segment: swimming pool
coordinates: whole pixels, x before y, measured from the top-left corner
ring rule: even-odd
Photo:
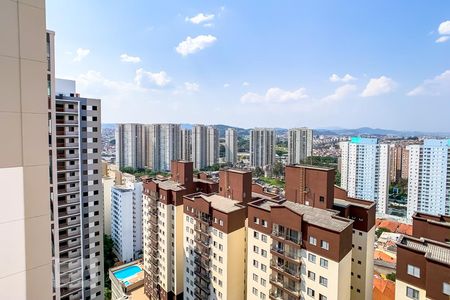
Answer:
[[[118,271],[113,272],[114,276],[119,280],[124,281],[128,281],[125,279],[127,279],[135,275],[141,271],[143,270],[138,266],[134,265],[133,266],[129,266],[125,268]]]

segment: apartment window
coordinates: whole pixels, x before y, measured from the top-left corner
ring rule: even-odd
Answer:
[[[256,296],[258,295],[258,290],[257,289],[253,287],[252,289],[252,293]]]
[[[263,257],[267,257],[267,251],[262,249],[261,250],[261,254]]]
[[[253,275],[253,280],[256,282],[258,282],[258,275],[254,274]]]
[[[261,277],[260,284],[265,287],[266,285],[266,280],[262,278]]]
[[[324,286],[327,287],[328,282],[327,278],[320,276],[319,279],[319,283]]]
[[[253,266],[257,268],[259,267],[259,262],[257,260],[253,260]]]
[[[307,295],[311,297],[314,297],[315,295],[315,291],[313,289],[309,288],[307,288]]]
[[[328,268],[328,260],[321,258],[320,259],[320,266],[324,268]]]
[[[309,238],[309,243],[313,245],[317,245],[317,239],[315,237],[311,236]]]
[[[309,255],[308,253],[308,261],[313,262],[311,263],[316,263],[316,256],[310,253]]]
[[[259,253],[259,249],[256,245],[255,247],[254,245],[253,250],[255,253]]]
[[[443,294],[448,295],[450,296],[450,283],[444,282],[443,285]]]
[[[266,265],[262,264],[261,265],[261,270],[264,272],[268,271],[267,270],[267,269]]]
[[[319,294],[319,300],[327,300],[327,297],[321,294]]]
[[[254,234],[253,235],[255,239],[259,239],[259,233],[255,231],[254,230]]]
[[[266,300],[266,295],[264,293],[260,292],[260,299],[264,300],[265,298]]]
[[[222,226],[223,226],[224,222],[223,224],[223,220],[219,220],[219,225]]]
[[[329,243],[326,241],[322,240],[321,243],[321,248],[326,249],[324,250],[329,250]]]
[[[324,197],[322,196],[320,196],[319,199],[320,202],[324,202]]]
[[[420,278],[420,268],[417,267],[409,264],[407,266],[407,272],[408,274],[417,278]]]
[[[255,224],[259,224],[259,218],[255,217],[254,218],[254,222]]]
[[[414,289],[410,287],[407,287],[406,290],[406,295],[408,298],[415,299],[419,299],[419,291]]]
[[[267,236],[263,234],[261,235],[261,239],[263,242],[267,242]]]
[[[315,273],[311,271],[308,271],[308,278],[314,281],[315,281]]]
[[[263,227],[267,227],[267,221],[262,219],[261,222],[261,223]]]

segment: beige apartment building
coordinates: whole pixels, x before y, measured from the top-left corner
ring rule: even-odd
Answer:
[[[219,187],[219,193],[207,194],[202,192],[184,196],[184,233],[183,246],[185,258],[184,281],[184,299],[246,299],[245,293],[246,245],[246,221],[247,217],[246,204],[252,199],[251,186],[251,172],[236,170],[225,170],[220,172]]]
[[[2,142],[0,149],[0,187],[2,191],[0,202],[3,208],[0,213],[0,287],[0,299],[31,300],[51,299],[52,295],[50,214],[49,199],[49,177],[47,108],[48,104],[46,70],[51,67],[48,63],[46,53],[45,0],[34,1],[0,1],[0,75],[2,95],[0,102],[0,138]]]
[[[279,200],[268,197],[261,197],[248,205],[247,260],[247,299],[372,299],[373,262],[372,264],[375,221],[375,203],[348,197],[346,191],[334,186],[334,169],[301,166],[286,166],[286,182],[285,199]]]
[[[217,183],[209,181],[204,178],[194,178],[193,171],[193,163],[184,161],[173,161],[171,166],[172,178],[166,178],[161,177],[150,179],[143,179],[143,229],[144,241],[143,245],[144,253],[144,286],[145,294],[151,299],[183,299],[184,258],[183,241],[184,237],[183,218],[183,196],[198,191],[209,193],[217,190]]]

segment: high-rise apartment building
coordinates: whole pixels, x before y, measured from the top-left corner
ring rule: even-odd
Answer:
[[[425,213],[416,213],[412,216],[413,222],[413,231],[412,236],[403,235],[397,243],[396,285],[395,290],[395,300],[424,299],[447,300],[450,298],[450,216],[423,214]]]
[[[304,128],[292,128],[294,129],[289,129],[288,134],[288,164],[299,164],[303,162],[306,158],[312,156],[313,134],[312,129]]]
[[[218,129],[213,126],[208,126],[207,129],[207,155],[206,160],[207,166],[211,166],[218,163],[219,161],[219,134]]]
[[[349,196],[361,199],[370,200],[377,203],[377,213],[382,214],[386,213],[389,188],[389,145],[385,144],[379,144],[377,139],[369,138],[352,137],[350,141],[340,143],[341,155],[341,186],[348,191]]]
[[[255,128],[250,131],[250,163],[252,167],[261,167],[272,166],[275,161],[275,152],[276,138],[276,134],[274,129],[261,128]]]
[[[142,192],[143,186],[142,182],[136,180],[135,176],[125,173],[121,175],[121,182],[116,183],[111,190],[111,237],[113,241],[113,251],[121,262],[130,262],[139,258],[142,254],[142,235],[143,237],[142,226],[143,222],[142,217]]]
[[[405,145],[397,144],[391,144],[389,149],[390,165],[389,164],[390,170],[390,181],[395,183],[402,179],[408,179],[409,159],[409,151]]]
[[[443,214],[450,215],[450,140],[440,140],[430,139],[424,141],[423,145],[411,145],[407,147],[409,151],[408,199],[407,204],[407,218],[411,218],[416,211],[432,214]]]
[[[54,72],[50,77],[51,86],[55,86],[55,94],[51,97],[49,105],[49,142],[51,167],[50,174],[51,184],[50,188],[52,219],[52,236],[54,259],[54,291],[56,299],[103,299],[104,280],[103,275],[103,203],[101,153],[101,102],[97,99],[81,98],[75,91],[75,82],[66,80],[54,80]],[[50,33],[50,48],[53,48],[53,39]]]
[[[235,170],[220,171],[219,194],[213,194],[197,193],[184,196],[184,241],[183,246],[185,259],[184,282],[184,290],[183,299],[234,299],[238,300],[245,299],[245,272],[246,266],[245,262],[246,228],[246,208],[245,204],[251,200],[251,172]]]
[[[170,171],[171,160],[178,160],[180,155],[180,124],[152,124],[150,125],[145,125],[145,149],[143,153],[146,162],[145,165],[149,168],[155,171]]]
[[[228,128],[225,132],[225,162],[229,163],[233,165],[237,163],[237,158],[238,148],[237,141],[238,135],[236,129],[232,128]]]
[[[184,238],[183,217],[183,196],[199,190],[209,194],[217,189],[217,184],[206,180],[193,178],[193,162],[179,161],[173,161],[171,169],[172,176],[170,179],[166,178],[148,179],[143,181],[143,199],[144,263],[144,284],[145,294],[151,299],[182,299],[183,295],[184,261],[184,255],[183,242]]]
[[[192,130],[192,158],[193,164],[195,169],[199,170],[205,168],[207,165],[207,153],[208,155],[207,146],[207,127],[203,125],[197,125],[193,125]]]
[[[179,157],[181,160],[190,161],[192,160],[192,132],[190,129],[182,128],[180,131],[180,153]]]
[[[145,164],[145,152],[144,125],[140,124],[126,123],[128,124],[117,124],[116,127],[115,137],[116,145],[116,165],[120,168],[126,167],[130,167],[138,169],[140,168],[144,168]]]
[[[286,200],[277,200],[264,198],[251,202],[248,207],[247,284],[247,299],[275,298],[286,299],[290,297],[298,299],[311,297],[317,299],[372,299],[373,263],[373,247],[375,227],[375,206],[374,202],[348,197],[346,191],[334,186],[334,169],[300,166],[286,166]]]
[[[0,214],[0,299],[35,300],[52,299],[51,252],[51,214],[49,203],[48,118],[48,105],[46,71],[55,68],[51,60],[47,60],[46,45],[45,0],[36,1],[0,1],[0,75],[2,96],[0,102],[0,186],[2,193],[0,200],[2,207]]]

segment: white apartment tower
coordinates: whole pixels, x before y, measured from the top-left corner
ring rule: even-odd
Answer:
[[[429,139],[424,141],[423,145],[411,145],[406,148],[409,150],[409,168],[407,214],[409,220],[416,211],[436,215],[441,214],[450,215],[450,140],[445,140]]]
[[[289,129],[288,134],[288,164],[299,164],[308,157],[313,155],[312,154],[313,134],[312,129],[304,128],[292,128],[294,129]]]
[[[145,145],[143,139],[143,131],[144,129],[142,124],[136,124],[128,123],[126,124],[117,124],[116,127],[115,137],[116,145],[116,165],[120,168],[126,167],[139,168],[143,168],[145,163]]]
[[[262,128],[256,128],[250,131],[250,161],[252,167],[261,167],[272,166],[275,161],[275,154],[276,134],[274,129]]]
[[[371,138],[352,137],[350,141],[340,143],[341,155],[341,187],[348,191],[348,196],[373,201],[377,203],[377,214],[386,214],[389,185],[389,144],[379,144],[377,139]]]
[[[211,166],[218,163],[219,159],[219,134],[218,129],[212,126],[208,126],[207,129],[207,166]]]
[[[145,150],[143,151],[145,164],[147,167],[155,171],[170,171],[171,161],[179,159],[180,151],[180,124],[152,124],[150,125],[146,125],[144,130],[145,134]]]
[[[130,262],[139,258],[142,253],[142,192],[143,186],[142,182],[137,182],[134,175],[122,174],[122,181],[111,188],[111,237],[114,243],[113,251],[122,262]]]
[[[51,182],[50,191],[52,218],[52,237],[54,257],[53,261],[54,295],[57,299],[103,299],[104,286],[103,267],[103,202],[101,152],[101,103],[99,99],[81,98],[75,91],[75,82],[68,80],[54,80],[54,72],[49,77],[55,92],[50,98],[49,109],[49,122],[50,126],[49,137],[50,160],[51,164],[50,177]],[[54,39],[50,38],[50,49]]]
[[[225,162],[233,164],[233,165],[236,164],[237,160],[238,145],[237,144],[237,133],[236,129],[232,128],[228,128],[225,132]]]
[[[52,221],[49,205],[48,114],[47,71],[53,70],[54,65],[51,60],[47,60],[46,49],[45,0],[35,1],[0,1],[0,75],[2,96],[0,102],[0,137],[2,141],[0,151],[0,187],[2,191],[0,202],[3,208],[0,213],[0,299],[33,300],[52,298],[52,262],[50,225]]]
[[[192,132],[190,129],[182,128],[180,131],[180,153],[179,157],[181,160],[190,161],[192,160]]]
[[[207,127],[203,125],[194,125],[192,128],[192,160],[194,164],[194,169],[198,170],[203,168],[207,166]]]

